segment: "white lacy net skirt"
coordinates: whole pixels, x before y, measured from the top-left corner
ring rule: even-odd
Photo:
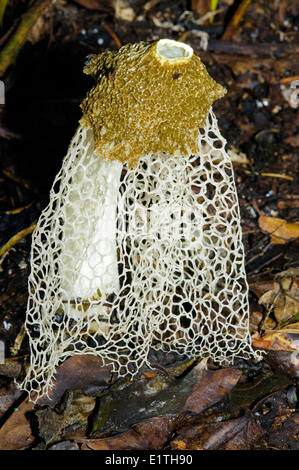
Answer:
[[[238,357],[258,356],[251,348],[249,331],[248,288],[246,280],[238,203],[231,162],[225,150],[225,141],[219,132],[215,115],[210,111],[205,128],[199,131],[199,154],[190,157],[146,154],[140,159],[137,167],[131,169],[117,161],[110,162],[94,155],[92,130],[79,127],[72,141],[50,194],[50,203],[41,215],[32,239],[31,268],[26,326],[30,341],[31,363],[28,373],[21,387],[35,394],[35,401],[52,387],[57,365],[68,357],[77,354],[91,354],[99,356],[119,375],[136,374],[147,361],[150,348],[173,351],[190,356],[209,357],[220,363]]]

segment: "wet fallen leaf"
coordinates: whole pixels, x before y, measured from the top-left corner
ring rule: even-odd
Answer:
[[[249,381],[246,381],[242,383],[238,383],[235,388],[231,391],[229,399],[229,410],[232,416],[236,417],[240,414],[240,410],[247,412],[251,410],[253,402],[254,404],[263,397],[276,391],[284,389],[289,386],[292,382],[290,378],[283,374],[275,373],[268,370],[263,373],[253,378]],[[268,361],[268,355],[267,357],[267,363]]]
[[[162,418],[155,418],[138,424],[128,431],[108,438],[92,439],[86,439],[77,442],[83,442],[81,449],[84,450],[143,450],[160,449],[169,438],[174,428],[174,418],[164,417]]]
[[[178,362],[169,367],[165,368],[165,372],[159,375],[155,372],[149,372],[145,371],[133,380],[126,378],[118,381],[110,387],[106,394],[101,397],[99,405],[93,414],[90,424],[92,432],[98,432],[102,433],[112,430],[115,432],[123,431],[130,428],[137,422],[142,422],[156,417],[171,416],[176,416],[180,413],[185,402],[193,386],[198,380],[198,372],[193,376],[193,372],[196,368],[192,368],[192,372],[186,373],[196,359],[193,359],[188,361]],[[184,372],[187,374],[181,377]],[[176,380],[177,377],[182,379]]]
[[[33,404],[26,399],[25,401],[21,403],[9,417],[0,429],[0,450],[18,450],[23,449],[29,447],[33,443],[35,439],[32,433],[31,426],[28,418],[28,414],[33,410]]]
[[[108,366],[104,366],[102,360],[96,356],[86,355],[74,356],[69,358],[57,368],[55,384],[50,393],[50,399],[46,397],[42,397],[38,402],[40,404],[49,404],[53,405],[57,403],[64,394],[66,390],[79,390],[86,393],[98,393],[107,388],[110,384],[112,376],[111,370]]]
[[[226,394],[230,392],[235,385],[236,385],[242,374],[241,370],[233,369],[220,369],[215,371],[203,371],[203,373],[200,382],[194,385],[192,391],[185,404],[184,409],[186,411],[190,411],[198,414],[221,400]]]
[[[258,221],[259,226],[262,231],[271,234],[271,243],[276,244],[284,244],[291,240],[299,241],[299,222],[288,223],[283,219],[271,217],[260,214]]]

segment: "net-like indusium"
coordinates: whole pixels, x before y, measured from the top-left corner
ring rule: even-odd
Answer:
[[[102,158],[96,151],[93,128],[81,124],[76,132],[50,194],[50,203],[41,215],[33,235],[26,329],[30,339],[31,363],[22,387],[35,395],[35,400],[50,390],[54,380],[56,367],[69,356],[87,354],[97,355],[119,375],[136,374],[148,361],[149,348],[173,351],[190,356],[209,357],[220,363],[238,357],[248,357],[255,354],[252,350],[249,333],[248,290],[245,273],[239,210],[231,162],[225,150],[225,141],[219,131],[211,106],[204,125],[197,129],[197,137],[193,147],[199,151],[181,154],[179,150],[147,152],[140,156],[135,166],[129,161]]]
[[[187,158],[148,154],[141,158],[137,166],[131,169],[119,162],[109,162],[94,155],[92,131],[79,127],[51,191],[50,203],[41,216],[34,234],[31,258],[30,293],[26,326],[31,346],[31,365],[23,387],[39,394],[47,391],[52,382],[57,365],[71,355],[92,353],[101,357],[121,375],[134,374],[146,363],[150,347],[204,357],[208,356],[219,362],[237,357],[247,357],[252,353],[248,328],[248,300],[239,212],[231,162],[224,148],[225,142],[218,129],[216,119],[211,110],[205,127],[199,135],[200,154]]]

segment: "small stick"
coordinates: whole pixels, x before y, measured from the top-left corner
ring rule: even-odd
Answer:
[[[253,172],[248,170],[244,170],[245,173],[250,175],[251,174],[258,175],[256,176],[269,177],[285,179],[291,181],[295,180],[294,179],[293,177],[283,174],[272,173],[260,172]]]
[[[36,226],[36,223],[32,223],[28,228],[22,230],[15,235],[5,244],[0,248],[0,256],[2,256],[6,253],[15,245],[22,239],[29,234],[33,232]]]
[[[210,39],[208,43],[208,51],[220,52],[224,54],[233,54],[249,56],[270,56],[274,57],[287,56],[291,54],[299,54],[299,45],[295,43],[274,43],[268,42],[248,44],[249,43],[229,41],[214,39]]]
[[[285,83],[290,83],[296,80],[299,80],[299,75],[294,75],[296,76],[284,77],[281,79],[280,78],[280,82],[284,84]]]
[[[251,2],[251,0],[242,0],[242,1],[235,12],[228,24],[223,34],[221,39],[224,40],[230,40],[232,37],[237,27],[244,15],[247,9]]]
[[[0,76],[3,76],[6,71],[15,61],[18,54],[25,43],[30,32],[32,28],[38,19],[52,0],[37,0],[27,12],[23,14],[21,20],[14,33],[12,37],[8,40],[6,44],[3,48],[0,54]]]
[[[103,25],[105,30],[107,31],[114,41],[116,43],[117,47],[121,47],[122,45],[121,41],[120,40],[118,37],[112,30],[108,25],[105,24]]]

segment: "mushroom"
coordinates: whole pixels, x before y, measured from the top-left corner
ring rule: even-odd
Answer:
[[[48,392],[53,385],[57,365],[71,355],[93,354],[98,356],[120,376],[136,374],[147,362],[150,348],[209,358],[221,363],[240,357],[259,357],[252,349],[249,331],[248,296],[238,203],[232,168],[212,107],[214,101],[224,96],[226,90],[210,77],[204,65],[189,45],[171,40],[163,39],[150,43],[127,44],[117,51],[105,52],[91,58],[83,70],[95,78],[95,84],[81,104],[83,115],[50,193],[50,202],[41,215],[32,239],[31,268],[26,329],[30,339],[31,363],[22,387],[38,396]]]

